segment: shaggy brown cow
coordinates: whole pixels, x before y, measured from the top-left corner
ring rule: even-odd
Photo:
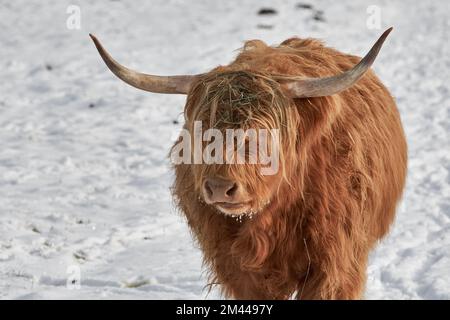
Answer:
[[[324,46],[319,40],[291,38],[272,48],[258,40],[248,41],[234,62],[201,75],[165,77],[141,74],[126,68],[115,62],[92,35],[93,40],[106,64],[121,79],[134,86],[151,92],[188,94],[185,109],[185,128],[192,133],[194,121],[202,121],[205,128],[213,127],[222,131],[229,128],[278,128],[280,132],[280,170],[274,175],[261,175],[258,164],[175,164],[176,177],[173,192],[204,255],[204,261],[210,269],[210,284],[220,284],[225,296],[241,299],[358,299],[363,295],[369,251],[388,231],[404,186],[407,161],[407,147],[399,115],[394,101],[387,89],[369,68],[391,28],[380,37],[364,60]],[[231,215],[241,217],[237,221]]]

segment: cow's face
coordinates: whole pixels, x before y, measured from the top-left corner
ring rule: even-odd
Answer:
[[[231,215],[253,214],[262,210],[275,198],[282,183],[286,183],[286,172],[287,162],[295,148],[296,132],[295,112],[290,104],[291,100],[284,95],[279,84],[266,75],[240,71],[215,73],[208,74],[195,84],[188,97],[185,112],[186,122],[183,137],[179,139],[172,150],[179,153],[189,152],[190,156],[183,157],[194,177],[194,187],[199,199],[224,214]],[[189,139],[191,143],[186,143],[185,139]],[[182,151],[180,145],[185,145]]]

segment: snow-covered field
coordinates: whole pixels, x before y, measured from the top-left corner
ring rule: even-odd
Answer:
[[[274,45],[291,36],[316,37],[345,52],[364,55],[383,30],[390,26],[395,27],[373,67],[397,99],[409,144],[409,168],[407,186],[391,233],[372,254],[368,271],[366,299],[450,299],[450,9],[448,1],[331,1],[257,1],[159,0],[149,1],[3,0],[0,7],[0,299],[66,299],[109,298],[116,299],[219,298],[217,290],[207,294],[199,249],[193,243],[185,222],[173,205],[169,189],[173,176],[169,168],[168,151],[182,124],[183,96],[149,94],[130,87],[115,78],[105,67],[88,36],[89,32],[95,33],[118,61],[139,70],[160,74],[186,74],[202,72],[231,60],[244,40],[257,38]],[[368,5],[377,5],[381,10],[381,30],[370,30],[366,25]],[[81,8],[81,30],[66,28],[67,8],[73,4]],[[257,15],[263,6],[278,10],[276,15]],[[81,287],[66,284],[80,273]],[[314,5],[312,9],[299,7],[298,3]]]

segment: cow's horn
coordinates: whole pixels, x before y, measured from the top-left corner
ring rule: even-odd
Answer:
[[[192,83],[196,76],[187,75],[167,76],[159,76],[140,73],[127,68],[123,66],[113,59],[107,51],[103,47],[96,37],[90,33],[90,35],[93,41],[102,58],[110,70],[119,78],[130,85],[143,90],[158,93],[183,94],[187,94],[190,88]]]
[[[355,66],[351,69],[341,74],[334,76],[322,78],[312,78],[300,79],[283,83],[282,85],[289,93],[293,98],[319,97],[332,95],[342,91],[350,87],[360,79],[370,67],[374,61],[386,38],[393,28],[391,27],[384,32],[373,46],[366,56]]]

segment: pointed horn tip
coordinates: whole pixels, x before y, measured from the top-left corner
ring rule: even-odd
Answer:
[[[89,35],[98,51],[99,51],[100,54],[103,58],[103,54],[102,53],[104,50],[100,42],[97,38],[97,37],[90,33],[89,34]]]
[[[386,39],[393,29],[393,27],[389,27],[391,28],[386,29],[381,35],[373,46],[372,49],[373,49],[377,48],[377,52],[381,47]]]
[[[93,34],[89,33],[89,36],[95,44],[96,42],[97,44],[98,40]]]
[[[393,27],[391,27],[389,28],[383,32],[382,37],[387,37],[393,29]]]
[[[98,40],[96,36],[90,33],[89,34],[90,38],[91,38],[98,50],[100,50],[101,46],[102,47],[99,40]]]

